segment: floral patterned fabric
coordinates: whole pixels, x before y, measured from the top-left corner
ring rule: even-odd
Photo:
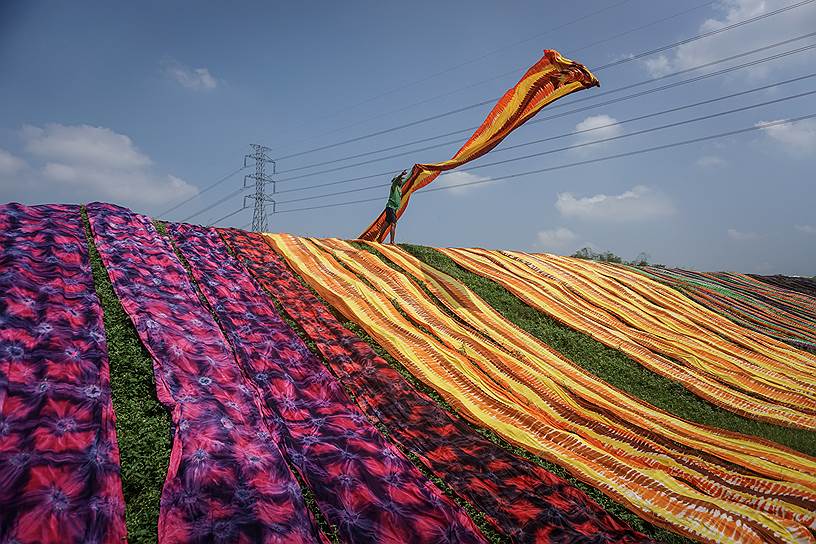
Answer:
[[[172,413],[174,433],[170,464],[162,495],[158,532],[161,543],[190,542],[237,542],[300,543],[325,541],[306,507],[301,490],[278,446],[281,431],[259,401],[260,392],[246,380],[215,320],[197,298],[196,292],[168,242],[158,234],[148,218],[113,205],[94,203],[87,206],[94,238],[115,290],[146,348],[152,354],[158,398]]]
[[[94,287],[87,246],[79,206],[62,205],[27,206],[12,204],[0,206],[0,543],[119,543],[126,538],[119,458],[110,393],[107,348],[103,328],[101,308]]]
[[[391,438],[420,457],[425,465],[462,497],[484,512],[491,523],[499,532],[516,542],[648,542],[647,538],[611,516],[581,491],[560,478],[536,465],[511,454],[475,433],[463,420],[448,413],[427,396],[414,388],[363,341],[343,326],[331,313],[290,271],[284,262],[270,250],[261,235],[226,228],[219,232],[255,277],[281,304],[286,311],[308,334],[331,367],[355,393],[357,401],[368,415],[388,427]]]
[[[428,481],[397,448],[388,443],[347,395],[342,386],[277,313],[270,300],[245,269],[229,253],[215,230],[187,225],[169,225],[168,230],[174,238],[182,255],[188,260],[193,276],[216,315],[245,373],[249,376],[276,420],[288,455],[314,493],[320,508],[330,522],[338,527],[341,539],[348,542],[438,543],[445,542],[467,543],[484,541],[482,535],[462,510]]]

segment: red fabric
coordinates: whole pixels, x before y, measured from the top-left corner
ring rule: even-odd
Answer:
[[[94,287],[86,239],[78,206],[52,205],[29,207],[16,204],[0,205],[0,543],[116,543],[126,538],[119,456],[110,391],[109,366],[101,309]]]

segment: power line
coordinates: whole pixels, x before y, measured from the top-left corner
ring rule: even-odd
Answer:
[[[816,2],[816,0],[803,0],[797,3],[713,30],[706,32],[669,44],[633,55],[601,66],[592,70],[596,72],[633,61],[660,52],[664,51],[737,28],[764,19]],[[496,101],[498,98],[494,98],[431,116],[415,121],[387,129],[377,131],[361,136],[317,147],[307,150],[278,157],[278,161],[332,148],[385,134],[458,113]]]
[[[207,226],[212,226],[222,221],[231,217],[244,210],[249,209],[248,207],[243,207],[230,213],[218,219],[209,222]],[[245,230],[251,223],[242,228]]]
[[[618,140],[703,121],[787,101],[816,94],[816,90],[811,90],[793,95],[737,108],[653,127],[625,134],[586,142],[512,158],[469,167],[456,169],[457,172],[466,172],[474,170],[528,159]],[[317,199],[363,191],[382,188],[389,185],[386,183],[323,194],[304,197],[277,202],[278,205]],[[596,130],[616,125],[612,124],[591,129]]]
[[[797,41],[816,36],[816,31],[807,34],[723,58],[696,66],[609,90],[590,96],[574,100],[569,103],[555,104],[548,107],[550,111],[623,91],[686,73],[709,67],[771,49]],[[443,134],[375,150],[289,169],[282,174],[330,164],[392,150],[452,135],[470,132],[479,128],[475,126]],[[780,58],[779,56],[772,56],[729,68],[721,72],[714,72],[703,77],[711,77],[757,64]],[[280,181],[287,181],[330,172],[370,163],[375,160],[297,176],[286,178]],[[610,104],[620,100],[601,103],[570,111],[570,113],[580,112]],[[693,79],[650,90],[647,94],[698,80]],[[422,151],[459,142],[453,141],[418,149],[413,151]],[[535,124],[563,115],[540,118],[530,121],[526,124]],[[785,56],[807,50],[809,46],[804,48],[784,52],[780,55]],[[642,96],[642,94],[637,94],[630,97]],[[401,155],[395,155],[388,158],[393,158]]]
[[[388,111],[353,122],[315,136],[307,137],[274,148],[279,149],[291,146],[292,143],[298,143],[306,141],[310,141],[322,136],[327,136],[367,122],[391,115],[438,99],[443,98],[474,87],[524,71],[524,69],[514,69],[477,82],[473,83]],[[582,46],[574,49],[569,49],[569,56],[600,44],[609,42],[629,34],[645,29],[716,3],[719,0],[711,0],[644,24]],[[332,116],[324,116],[320,119],[325,119]]]
[[[182,201],[161,213],[160,216],[164,216],[205,193],[222,183],[247,167],[245,166],[237,169],[227,174],[191,197]]]
[[[816,118],[816,112],[809,115],[757,125],[736,130],[642,149],[560,165],[502,176],[447,186],[427,188],[414,193],[419,194],[468,186],[514,179],[529,175],[538,174],[591,164],[653,152],[736,135],[813,118]],[[330,204],[275,211],[277,214],[322,209],[375,201],[382,201],[381,197],[370,198]]]
[[[228,194],[222,198],[183,219],[181,222],[187,222],[195,217],[212,209],[218,205],[235,196],[239,194],[252,186],[248,187],[242,187]]]
[[[526,125],[535,124],[635,98],[659,92],[705,79],[721,75],[816,48],[816,44],[806,46],[730,67],[717,71],[646,90],[590,105],[572,109],[564,112],[531,120]],[[337,171],[398,157],[404,155],[436,148],[459,142],[455,140],[432,145],[397,154],[361,162],[290,177],[277,180],[281,182],[290,181]],[[815,31],[807,35],[743,53],[670,74],[637,83],[609,91],[607,94],[635,87],[672,76],[707,67],[776,46],[816,35]],[[397,149],[418,143],[422,143],[443,137],[467,133],[477,129],[478,127],[467,128],[394,146],[386,149]],[[288,192],[326,185],[321,184],[279,192]],[[366,155],[384,151],[380,150],[358,155]]]
[[[343,109],[321,118],[325,119],[336,115],[339,113],[349,111],[363,105],[371,102],[377,99],[425,82],[467,65],[472,64],[497,53],[518,45],[532,40],[550,32],[562,29],[627,3],[632,0],[621,0],[614,3],[577,18],[571,20],[529,37],[512,43],[490,51],[477,57],[467,60],[449,68],[442,70],[382,92],[379,94],[356,103]],[[309,137],[300,140],[300,141],[314,139]],[[274,149],[281,149],[281,145]],[[709,5],[714,2],[708,2]]]

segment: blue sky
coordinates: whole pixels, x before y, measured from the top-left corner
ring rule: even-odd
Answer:
[[[592,68],[797,3],[801,0],[728,0],[676,2],[645,0],[592,0],[573,2],[321,2],[302,3],[130,2],[0,2],[0,200],[26,203],[111,201],[157,216],[240,166],[251,142],[270,146],[274,158],[357,137],[497,97],[549,47]],[[399,225],[398,240],[434,245],[495,247],[568,253],[587,245],[631,258],[644,251],[655,261],[691,268],[816,275],[816,120],[810,119],[681,147],[497,182],[416,195]],[[558,104],[578,101],[585,110],[521,128],[473,166],[609,137],[816,90],[816,77],[778,86],[779,82],[814,72],[814,49],[617,103],[589,108],[600,102],[816,43],[815,36],[601,98],[591,96],[811,33],[816,27],[816,2],[717,35],[597,72],[603,87],[574,94]],[[413,163],[449,159],[467,135],[456,143],[411,153],[419,144],[402,148],[403,156],[276,184],[278,189],[304,189],[279,196],[278,211],[380,197],[381,201],[269,215],[269,229],[306,235],[355,237],[385,205],[387,187],[286,204],[286,200],[387,183],[391,175],[308,190],[307,186],[408,168]],[[815,94],[643,135],[450,175],[435,182],[440,186],[546,168],[816,113]],[[278,161],[278,180],[392,154],[384,152],[286,174],[287,170],[346,157],[478,125],[491,107],[487,105],[338,147]],[[183,220],[239,188],[246,170],[162,217]],[[632,123],[618,121],[751,89],[757,92]],[[241,194],[190,220],[205,224],[242,207]],[[251,221],[252,210],[244,210],[220,224],[242,227]],[[565,138],[509,150],[502,148],[557,135]],[[541,112],[539,118],[574,108],[566,106]]]

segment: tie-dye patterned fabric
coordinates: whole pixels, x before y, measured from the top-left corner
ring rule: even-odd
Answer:
[[[276,419],[287,453],[305,481],[313,490],[319,506],[329,522],[336,525],[343,541],[359,543],[367,542],[420,543],[455,542],[459,543],[482,542],[483,538],[466,514],[427,480],[398,449],[389,444],[349,398],[340,384],[288,325],[280,318],[270,300],[245,269],[230,254],[215,230],[187,225],[169,225],[168,230],[174,238],[205,298],[210,304],[232,346],[238,360]]]
[[[417,455],[432,472],[447,483],[451,489],[485,513],[487,518],[498,531],[515,542],[571,543],[576,542],[647,542],[646,538],[610,516],[581,491],[541,467],[513,455],[477,434],[462,420],[449,414],[423,393],[415,389],[364,342],[341,324],[315,296],[294,276],[280,258],[271,251],[261,235],[231,229],[220,231],[223,237],[266,290],[278,300],[289,315],[304,329],[331,367],[355,393],[357,401],[369,416],[387,427],[392,438]]]
[[[0,412],[0,543],[122,543],[126,537],[118,449],[110,392],[108,359],[100,305],[94,289],[86,239],[78,206],[52,205],[29,207],[13,204],[0,206]]]
[[[148,218],[116,206],[96,203],[87,206],[96,244],[116,292],[153,360],[158,399],[172,412],[174,435],[169,469],[162,494],[158,532],[161,543],[214,542],[239,542],[300,543],[325,541],[305,505],[300,489],[277,444],[280,439],[278,428],[267,424],[274,421],[259,405],[259,392],[245,379],[220,329],[201,302],[168,242],[158,234]]]

